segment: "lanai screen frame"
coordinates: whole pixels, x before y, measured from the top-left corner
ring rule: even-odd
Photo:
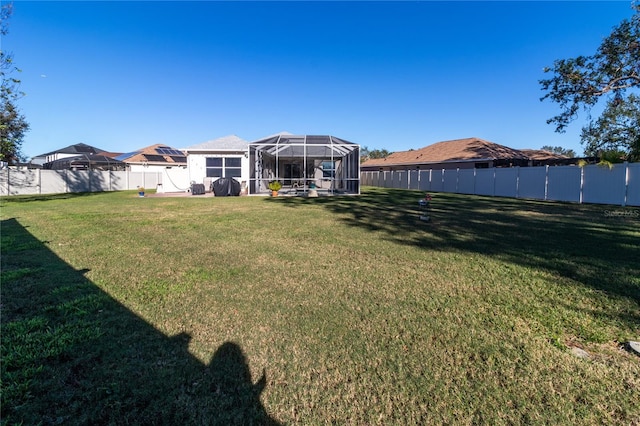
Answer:
[[[333,136],[315,135],[293,135],[285,134],[270,137],[249,143],[249,161],[250,169],[249,194],[266,194],[271,192],[267,186],[269,181],[276,180],[283,182],[286,178],[283,172],[285,164],[302,164],[302,176],[291,179],[296,181],[295,192],[308,193],[310,183],[316,183],[319,191],[331,194],[360,194],[360,145]],[[317,166],[325,162],[330,162],[335,166],[328,176],[317,177],[323,170]],[[294,189],[289,186],[285,191]]]

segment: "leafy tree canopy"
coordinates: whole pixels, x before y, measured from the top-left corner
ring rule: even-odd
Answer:
[[[13,65],[13,59],[12,55],[0,49],[0,76],[2,80],[0,87],[0,160],[12,164],[22,159],[21,147],[24,134],[30,129],[28,124],[16,105],[16,101],[24,95],[19,89],[20,80],[13,75],[21,70]],[[3,4],[0,9],[0,36],[5,37],[8,32],[8,20],[12,13],[12,4]]]
[[[571,122],[576,119],[580,108],[589,113],[601,98],[607,100],[600,118],[594,121],[589,117],[590,123],[582,129],[581,139],[587,153],[592,154],[605,150],[624,150],[629,161],[640,161],[639,117],[640,112],[638,96],[640,85],[640,4],[632,4],[635,14],[628,20],[623,20],[603,41],[594,55],[556,60],[553,66],[544,69],[545,73],[552,73],[552,78],[539,80],[545,94],[540,100],[550,99],[561,107],[561,113],[551,118],[546,123],[556,125],[556,132],[563,133]]]
[[[389,155],[393,153],[385,149],[379,149],[371,150],[365,146],[360,149],[361,163],[370,159],[376,159],[385,158],[389,156]]]
[[[614,152],[623,154],[622,158],[628,161],[640,161],[640,96],[630,94],[626,102],[620,101],[615,98],[609,101],[603,113],[598,119],[582,129],[581,138],[585,146],[585,153],[590,156],[603,156],[603,152]],[[615,155],[618,159],[621,155]]]

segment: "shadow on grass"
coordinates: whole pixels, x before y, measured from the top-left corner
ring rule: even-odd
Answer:
[[[85,197],[91,196],[95,196],[107,193],[107,192],[102,191],[100,192],[83,192],[69,193],[47,194],[14,195],[8,196],[4,196],[0,197],[0,201],[4,203],[19,203],[39,201],[46,201],[67,199]]]
[[[167,337],[100,289],[84,276],[85,271],[77,271],[56,256],[44,243],[36,239],[14,219],[2,220],[2,367],[2,424],[221,424],[276,424],[259,401],[266,384],[266,373],[254,384],[244,353],[238,344],[228,341],[219,347],[209,364],[205,365],[188,352],[189,334]]]
[[[604,292],[640,303],[640,219],[635,214],[625,219],[617,219],[609,212],[622,209],[614,206],[586,205],[444,193],[434,193],[429,213],[432,221],[426,222],[419,220],[418,201],[425,192],[383,188],[367,188],[361,196],[328,197],[311,199],[294,197],[276,200],[290,207],[309,204],[316,204],[340,215],[342,221],[349,225],[379,233],[381,237],[403,245],[411,245],[431,250],[470,252],[493,256],[518,265],[546,270]],[[624,320],[639,322],[640,317],[635,316]]]

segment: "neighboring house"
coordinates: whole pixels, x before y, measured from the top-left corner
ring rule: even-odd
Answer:
[[[439,142],[420,149],[392,153],[388,157],[380,159],[369,159],[360,165],[362,171],[382,170],[433,169],[455,169],[527,166],[530,159],[521,151],[478,138],[477,137]]]
[[[44,164],[65,158],[74,157],[81,155],[95,155],[104,153],[106,151],[83,143],[78,144],[74,144],[58,150],[36,156],[32,158],[31,163],[37,165],[44,166]]]
[[[184,149],[187,155],[187,160],[190,182],[201,183],[205,185],[205,190],[210,192],[211,186],[211,182],[221,177],[232,178],[241,182],[249,182],[248,142],[245,140],[235,135],[230,135],[191,146]]]
[[[588,163],[593,163],[597,162],[597,158],[593,157],[582,157],[584,158],[569,157],[545,150],[521,149],[520,151],[524,153],[529,159],[529,166],[541,166],[574,165],[582,160]]]
[[[135,151],[118,155],[115,159],[126,163],[130,171],[135,172],[149,172],[154,171],[159,172],[167,168],[179,167],[183,168],[187,168],[187,161],[185,153],[183,151],[161,144],[156,144]]]

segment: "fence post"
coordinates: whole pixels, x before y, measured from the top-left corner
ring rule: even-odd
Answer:
[[[493,182],[492,189],[492,196],[495,196],[496,190],[495,192],[496,184],[496,170],[495,165],[492,169],[493,171],[493,175],[492,184]]]
[[[627,161],[625,161],[624,164],[625,169],[624,176],[625,174],[624,183],[624,195],[623,200],[622,207],[625,207],[627,204],[628,193],[629,173],[629,165]]]
[[[546,165],[545,168],[545,175],[544,194],[544,199],[545,201],[548,200],[548,187],[549,181],[548,177],[549,173],[549,165]]]
[[[477,193],[477,170],[474,166],[473,177],[473,194],[476,195]]]
[[[582,204],[583,202],[584,181],[584,173],[585,167],[581,167],[580,170],[580,183],[579,200],[579,204]]]

